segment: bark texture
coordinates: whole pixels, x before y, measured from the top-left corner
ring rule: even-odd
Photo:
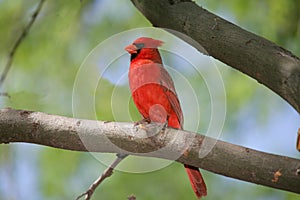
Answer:
[[[292,158],[262,152],[206,137],[205,136],[182,130],[177,130],[168,128],[164,131],[159,131],[157,124],[136,127],[131,123],[105,122],[70,118],[23,110],[0,109],[0,143],[25,142],[35,144],[39,144],[62,149],[81,151],[106,152],[115,153],[123,153],[132,155],[154,157],[175,160],[181,163],[198,167],[212,172],[241,180],[293,192],[300,194],[300,160]],[[215,145],[204,158],[199,159],[199,153],[207,148],[203,143]]]

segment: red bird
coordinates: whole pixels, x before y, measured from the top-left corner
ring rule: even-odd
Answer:
[[[163,123],[167,123],[169,128],[170,127],[178,129],[182,129],[183,125],[183,116],[179,101],[175,89],[174,84],[169,74],[163,66],[160,54],[157,48],[164,43],[161,41],[146,37],[142,37],[135,40],[132,44],[127,46],[125,49],[131,56],[131,60],[129,72],[129,83],[133,100],[137,108],[145,120],[148,121]],[[194,192],[199,199],[207,194],[206,185],[198,168],[188,165],[184,165]]]

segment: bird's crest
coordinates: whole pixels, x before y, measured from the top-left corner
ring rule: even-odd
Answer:
[[[136,45],[139,44],[143,44],[143,48],[156,48],[162,45],[163,43],[163,41],[157,40],[152,38],[146,37],[141,37],[137,39],[132,43]]]

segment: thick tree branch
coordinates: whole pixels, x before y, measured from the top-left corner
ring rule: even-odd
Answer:
[[[276,155],[265,153],[220,141],[187,131],[171,129],[168,128],[163,132],[150,136],[150,130],[156,127],[153,124],[143,128],[136,127],[131,123],[105,122],[70,118],[59,116],[44,114],[45,113],[9,109],[0,109],[0,143],[23,142],[38,144],[64,149],[82,151],[105,152],[116,153],[163,158],[199,167],[215,173],[238,179],[300,194],[300,160],[283,156]],[[214,148],[210,151],[206,157],[199,159],[199,152],[204,150],[205,146],[203,141],[214,144]],[[158,149],[164,149],[160,152]]]
[[[300,59],[290,52],[275,44],[261,37],[247,31],[215,15],[200,7],[190,0],[132,0],[133,4],[137,7],[154,26],[174,30],[185,34],[189,36],[199,43],[211,56],[250,76],[266,86],[282,97],[300,113]],[[185,38],[173,31],[173,33],[185,40]],[[204,50],[195,46],[200,51]]]

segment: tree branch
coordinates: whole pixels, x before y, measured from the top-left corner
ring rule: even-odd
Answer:
[[[1,88],[4,81],[5,80],[10,69],[13,61],[14,56],[18,48],[26,36],[36,19],[40,12],[45,1],[46,0],[40,0],[40,1],[36,9],[32,15],[31,19],[24,29],[21,34],[18,38],[16,42],[14,44],[8,56],[8,60],[2,73],[0,77],[0,88]]]
[[[190,0],[154,0],[150,1],[144,0],[131,0],[134,4],[154,26],[174,30],[185,34],[189,36],[199,43],[211,56],[248,75],[268,87],[287,101],[300,113],[300,59],[285,49],[261,37],[247,31],[215,15],[200,7]],[[182,35],[171,32],[188,42]],[[204,50],[195,46],[200,51]]]
[[[258,151],[206,137],[201,135],[186,131],[167,128],[164,132],[149,136],[151,127],[142,128],[136,127],[131,123],[107,122],[96,121],[70,118],[29,111],[8,109],[0,109],[0,143],[20,142],[24,142],[49,146],[57,148],[79,151],[106,152],[162,158],[176,161],[201,168],[212,172],[241,180],[293,192],[300,194],[300,160],[283,156],[270,154]],[[199,152],[204,151],[208,147],[204,145],[204,141],[215,145],[206,157],[199,159]]]
[[[117,154],[117,158],[107,167],[101,175],[101,176],[98,177],[88,189],[87,191],[77,197],[76,200],[78,200],[82,198],[82,197],[86,197],[83,199],[87,200],[90,200],[93,194],[96,189],[104,180],[112,175],[115,168],[123,159],[127,157],[127,155],[125,154]]]

